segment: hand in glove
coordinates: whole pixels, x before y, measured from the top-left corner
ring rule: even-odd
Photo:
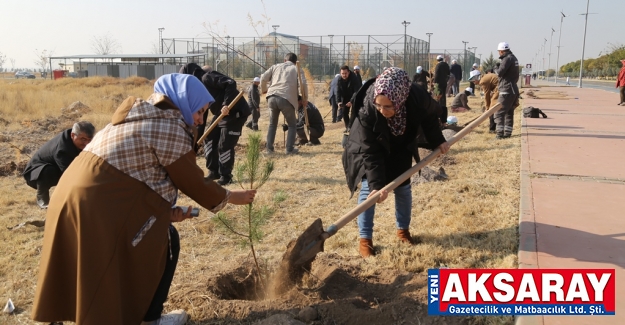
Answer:
[[[282,126],[283,132],[287,132],[288,130],[288,126],[287,124],[283,124]]]

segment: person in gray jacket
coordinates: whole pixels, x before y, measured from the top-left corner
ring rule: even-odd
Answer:
[[[276,131],[280,112],[284,115],[288,130],[286,142],[286,154],[294,154],[298,153],[298,149],[294,148],[296,135],[296,126],[297,120],[296,113],[296,109],[298,105],[298,86],[303,98],[301,106],[307,106],[307,85],[303,72],[299,71],[302,82],[299,86],[298,77],[298,73],[296,65],[297,59],[297,55],[293,53],[285,54],[284,63],[276,64],[265,71],[261,77],[261,90],[263,94],[267,94],[267,98],[269,111],[269,122],[266,145],[266,153],[270,154],[274,152],[274,144]]]
[[[329,95],[329,102],[331,106],[332,110],[332,123],[336,123],[336,122],[341,120],[342,116],[342,112],[338,110],[338,103],[336,97],[337,88],[338,82],[341,77],[341,75],[340,74],[336,74],[334,78],[331,82],[330,84]],[[338,115],[339,113],[338,118],[337,117],[337,113]]]
[[[495,113],[496,133],[496,139],[510,138],[513,128],[513,124],[515,104],[519,96],[519,92],[517,84],[519,76],[519,67],[518,60],[510,50],[509,44],[505,42],[498,43],[498,50],[501,62],[500,66],[496,72],[499,78],[499,85],[498,83],[499,95],[498,102],[502,104],[501,109]]]

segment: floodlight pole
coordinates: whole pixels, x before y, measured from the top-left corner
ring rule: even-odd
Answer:
[[[467,62],[466,53],[466,43],[467,45],[468,41],[462,41],[464,44],[464,49],[463,66],[463,77],[466,78],[466,60]]]
[[[404,56],[404,70],[407,70],[407,62],[406,58],[407,46],[407,26],[411,23],[405,20],[400,24],[404,25],[405,29],[404,36]]]
[[[159,40],[160,54],[163,55],[163,46],[162,35],[162,31],[166,28],[158,28],[159,34]],[[162,58],[161,59],[162,61]]]
[[[272,25],[272,27],[274,30],[274,64],[277,64],[277,28],[281,27],[279,26],[281,25]]]
[[[430,41],[431,35],[434,33],[429,32],[425,34],[428,36],[428,51],[427,64],[428,72],[430,69],[431,51],[431,45]]]

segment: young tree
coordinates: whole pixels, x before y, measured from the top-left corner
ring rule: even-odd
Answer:
[[[15,71],[15,59],[13,58],[8,59],[10,60],[11,66],[11,71]]]
[[[490,55],[481,65],[482,68],[484,73],[489,70],[495,67],[496,64],[498,60],[495,59],[492,52],[491,51]]]
[[[104,55],[120,53],[121,51],[121,46],[118,41],[114,38],[108,33],[100,36],[93,36],[91,43],[92,48],[95,54]]]

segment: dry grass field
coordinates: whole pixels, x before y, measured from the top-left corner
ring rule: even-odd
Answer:
[[[357,246],[357,224],[353,221],[325,242],[325,252],[317,256],[310,273],[299,286],[278,297],[259,299],[249,275],[252,265],[250,250],[216,224],[209,212],[202,210],[198,218],[176,224],[181,236],[181,253],[166,309],[186,308],[192,318],[189,324],[250,324],[278,313],[296,316],[303,307],[312,306],[319,316],[310,324],[512,324],[512,317],[427,317],[427,268],[517,268],[520,144],[520,109],[516,109],[514,137],[496,141],[485,123],[455,145],[446,156],[439,158],[431,165],[445,168],[449,180],[414,185],[411,233],[424,241],[416,246],[400,245],[395,235],[393,196],[376,208],[374,240],[377,257],[364,260],[359,257]],[[26,185],[20,173],[29,157],[46,141],[78,120],[89,120],[99,129],[105,126],[119,103],[130,94],[145,98],[152,92],[152,83],[144,79],[89,78],[85,79],[41,80],[0,80],[0,242],[0,304],[11,298],[17,308],[13,315],[0,315],[0,324],[35,324],[29,318],[35,288],[43,234],[43,228],[31,224],[9,229],[24,222],[45,219],[45,212],[35,205],[35,191]],[[276,137],[275,169],[270,179],[257,195],[256,204],[268,207],[272,215],[261,228],[264,235],[256,249],[264,267],[270,272],[276,268],[289,241],[295,238],[318,217],[327,227],[356,205],[356,198],[350,198],[342,168],[340,142],[344,128],[342,123],[332,124],[329,113],[325,118],[327,129],[320,146],[300,148],[300,155],[285,156],[281,130]],[[311,92],[315,94],[311,100],[325,115],[330,109],[327,99],[327,86],[319,82]],[[479,97],[470,97],[470,106],[479,108],[470,112],[454,114],[462,124],[481,114]],[[90,108],[80,112],[60,112],[65,107],[78,100]],[[267,103],[263,101],[260,129],[264,140],[267,125]],[[244,222],[244,218],[237,207],[227,207],[225,212]],[[245,150],[249,131],[246,127],[239,143],[239,155]],[[194,204],[184,196],[179,204]],[[204,168],[204,157],[198,157],[197,163]],[[241,82],[240,88],[248,87],[249,82]]]

